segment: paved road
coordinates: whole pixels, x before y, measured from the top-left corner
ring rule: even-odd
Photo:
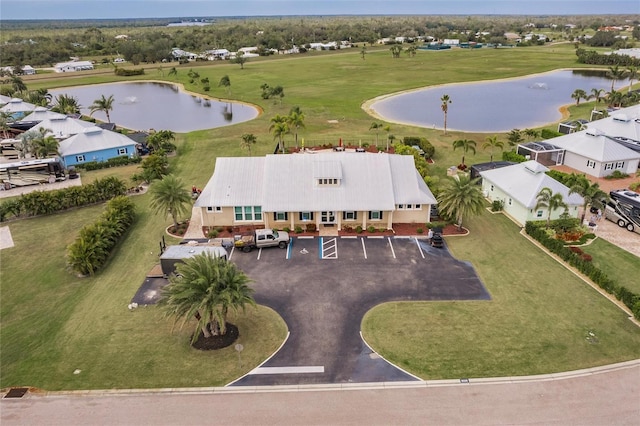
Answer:
[[[277,311],[288,325],[290,336],[284,346],[263,367],[281,369],[294,367],[297,371],[281,374],[252,374],[236,382],[236,386],[299,384],[304,383],[340,383],[406,381],[414,378],[391,366],[371,352],[360,339],[360,324],[365,313],[375,306],[388,301],[413,300],[488,300],[490,296],[471,266],[452,257],[446,249],[435,249],[415,239],[399,239],[389,238],[315,239],[295,239],[289,251],[273,248],[245,253],[233,251],[231,259],[253,279],[254,296],[257,303],[269,306]],[[273,370],[259,369],[260,373]]]
[[[583,372],[570,378],[533,380],[524,380],[512,383],[504,382],[457,384],[429,382],[418,387],[382,389],[330,389],[313,388],[302,391],[281,389],[262,392],[245,388],[181,391],[153,394],[83,395],[39,396],[28,394],[23,399],[2,400],[0,422],[3,426],[24,425],[197,425],[201,424],[222,425],[344,425],[363,424],[376,425],[407,424],[468,425],[638,425],[640,417],[640,362],[636,361],[601,372]]]

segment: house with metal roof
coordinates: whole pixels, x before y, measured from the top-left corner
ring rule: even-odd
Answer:
[[[102,129],[96,126],[85,128],[83,131],[60,142],[59,151],[65,167],[76,165],[88,162],[103,162],[112,158],[124,156],[133,157],[137,155],[136,142],[122,134]]]
[[[19,120],[9,124],[10,126],[21,130],[26,130],[30,129],[35,126],[39,123],[45,120],[55,118],[61,118],[66,117],[64,114],[58,113],[50,110],[45,107],[41,106],[37,106],[32,112],[26,115]]]
[[[547,175],[548,168],[533,160],[491,170],[481,171],[483,194],[492,202],[498,200],[504,203],[503,212],[509,216],[517,223],[522,226],[528,221],[545,220],[548,216],[548,208],[536,208],[538,194],[545,187],[550,189],[554,193],[562,193],[563,200],[568,206],[567,213],[572,217],[577,218],[579,214],[579,209],[583,204],[583,198],[576,194],[569,194],[569,188]],[[557,219],[565,212],[562,208],[551,212],[551,219]]]
[[[94,66],[92,62],[88,61],[72,61],[70,62],[66,62],[58,63],[54,65],[54,71],[58,73],[71,72],[81,71],[88,70],[93,70]]]
[[[95,124],[90,122],[69,117],[64,115],[47,118],[43,120],[39,123],[32,127],[30,131],[38,131],[42,128],[48,130],[47,134],[53,135],[57,139],[61,140],[77,134],[82,133],[85,129],[96,126]]]
[[[288,155],[268,155],[264,157],[251,157],[217,158],[213,175],[196,201],[195,206],[202,209],[203,226],[216,226],[264,225],[265,227],[294,229],[298,226],[303,228],[308,224],[315,224],[317,229],[324,227],[334,227],[340,230],[345,226],[356,226],[392,229],[394,223],[427,223],[430,219],[430,206],[436,203],[435,198],[416,169],[413,157],[393,154],[344,152],[314,153],[306,152]]]
[[[36,105],[26,102],[19,98],[11,98],[5,105],[0,108],[0,111],[11,115],[14,120],[18,120],[30,113],[36,108]]]

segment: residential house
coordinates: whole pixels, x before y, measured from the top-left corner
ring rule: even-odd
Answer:
[[[31,131],[37,131],[41,128],[48,130],[48,134],[52,135],[57,139],[61,140],[82,132],[86,129],[95,126],[95,124],[90,122],[61,115],[63,116],[52,117],[44,120],[32,127]]]
[[[23,117],[35,110],[36,105],[26,102],[19,98],[12,98],[5,105],[0,108],[0,111],[10,114],[13,120],[19,120]]]
[[[59,153],[66,168],[76,165],[88,162],[104,162],[111,158],[124,156],[133,157],[137,155],[136,142],[124,135],[92,126],[79,133],[60,142]]]
[[[579,210],[583,203],[583,198],[576,194],[569,194],[569,188],[547,175],[548,168],[533,160],[491,170],[481,171],[483,194],[492,202],[497,200],[504,203],[503,211],[522,227],[527,221],[544,220],[548,217],[548,208],[536,208],[538,194],[545,187],[550,189],[554,193],[562,193],[563,200],[568,206],[567,212],[571,217],[578,218]],[[557,219],[565,212],[563,208],[551,212],[551,219]]]
[[[344,226],[356,226],[392,229],[394,223],[427,223],[430,219],[430,206],[436,203],[434,196],[416,170],[413,156],[349,152],[305,153],[287,155],[268,155],[264,157],[222,157],[217,159],[214,173],[194,205],[202,209],[203,226],[265,225],[265,227],[294,229],[298,226],[303,228],[308,224],[314,224],[318,227],[333,227],[340,231]]]
[[[21,67],[21,74],[24,75],[34,75],[36,74],[36,70],[30,65],[26,65]],[[14,67],[8,66],[0,68],[6,73],[4,74],[13,74],[14,72]]]
[[[8,96],[0,94],[0,106],[3,106],[10,102],[12,98]]]
[[[54,71],[58,73],[70,72],[74,72],[88,70],[93,70],[94,68],[93,63],[89,61],[83,61],[75,60],[70,62],[57,63],[54,67]]]

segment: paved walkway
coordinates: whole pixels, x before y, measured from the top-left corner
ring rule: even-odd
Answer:
[[[354,384],[263,388],[195,388],[187,389],[104,391],[79,391],[66,393],[28,394],[20,399],[4,399],[0,401],[2,426],[34,424],[61,425],[112,425],[135,424],[172,425],[196,424],[247,425],[317,425],[321,424],[342,425],[364,424],[375,425],[406,424],[467,425],[637,425],[640,417],[640,360],[610,366],[550,375],[510,378],[470,379],[468,384],[458,380],[365,385]]]

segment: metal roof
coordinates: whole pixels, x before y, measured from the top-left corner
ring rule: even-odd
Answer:
[[[396,204],[435,204],[435,198],[416,170],[413,157],[396,155],[346,152],[331,152],[282,155],[270,155],[259,157],[218,158],[213,175],[196,202],[196,206],[236,206],[251,205],[262,206],[262,211],[333,211],[394,210]],[[321,185],[316,181],[323,176],[340,179],[338,184]]]
[[[537,203],[537,196],[542,189],[546,187],[550,188],[554,193],[561,193],[565,202],[571,206],[581,206],[583,203],[583,198],[576,194],[569,195],[569,188],[549,176],[544,172],[550,170],[533,160],[513,165],[492,170],[482,171],[480,174],[485,180],[495,185],[519,203],[530,209],[534,208]]]
[[[82,133],[72,136],[60,142],[59,149],[61,156],[65,156],[89,153],[99,151],[106,149],[125,147],[136,145],[136,142],[124,135],[106,130],[94,126],[85,129]]]
[[[547,142],[529,142],[527,143],[519,144],[519,146],[524,147],[532,151],[540,152],[545,151],[560,151],[564,150],[564,149]]]
[[[82,132],[87,128],[94,127],[96,124],[62,115],[61,117],[48,118],[41,121],[32,128],[32,131],[36,131],[41,128],[47,129],[51,131],[50,134],[57,138],[65,138]]]

